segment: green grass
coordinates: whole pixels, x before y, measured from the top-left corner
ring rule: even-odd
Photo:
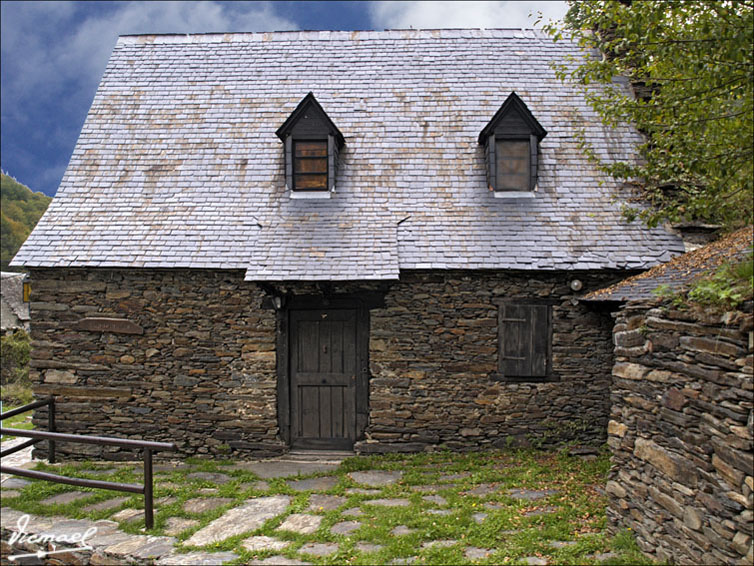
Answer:
[[[250,484],[261,479],[248,470],[232,469],[230,461],[189,459],[185,469],[155,472],[155,498],[172,497],[173,503],[158,505],[152,534],[163,535],[169,517],[196,519],[199,524],[176,537],[180,544],[229,509],[255,497],[279,494],[291,496],[291,504],[284,514],[267,521],[256,531],[233,537],[201,550],[234,551],[240,564],[278,554],[319,564],[362,564],[387,563],[399,558],[416,557],[415,564],[468,564],[464,549],[472,546],[491,550],[489,556],[476,562],[480,564],[524,564],[526,556],[542,556],[557,564],[594,564],[593,554],[613,552],[608,564],[651,564],[638,550],[628,531],[612,538],[604,533],[606,500],[601,490],[610,464],[606,455],[592,461],[556,454],[528,451],[491,451],[461,454],[447,452],[384,456],[356,457],[344,461],[337,470],[302,477],[337,476],[338,484],[323,493],[345,497],[345,502],[334,511],[306,511],[312,492],[297,492],[288,485],[285,478],[266,480],[269,490],[260,490]],[[134,495],[113,510],[92,512],[83,511],[88,504],[124,495],[101,490],[83,490],[92,494],[90,498],[65,505],[42,505],[41,500],[76,488],[39,481],[25,487],[18,498],[3,497],[3,504],[34,515],[60,515],[72,518],[104,519],[125,508],[143,509],[142,497]],[[37,464],[37,468],[67,475],[131,483],[141,482],[142,473],[139,466],[84,462],[52,466]],[[348,494],[346,490],[356,486],[348,472],[375,469],[403,471],[400,482],[381,488],[378,495]],[[290,513],[316,513],[324,517],[318,531],[311,535],[275,531]],[[292,542],[286,550],[249,552],[240,545],[248,536],[261,534]],[[226,497],[232,500],[228,505],[200,514],[186,513],[182,504],[195,497]],[[301,547],[310,542],[338,542],[340,551],[326,558],[297,553]],[[558,492],[538,501],[521,501],[508,496],[511,488],[554,489]],[[221,472],[232,478],[227,484],[218,485],[188,477],[194,471]],[[361,528],[347,536],[330,534],[330,526],[344,520],[360,520]],[[447,499],[447,506],[422,500],[423,493],[413,488],[424,485],[439,485],[435,493]],[[409,507],[377,507],[363,502],[376,497],[409,499]],[[133,522],[120,524],[123,531],[136,534],[144,531],[143,515]],[[383,545],[377,552],[360,552],[355,548],[358,541]],[[421,548],[423,543],[434,540],[458,541],[450,547]],[[488,483],[493,493],[477,497],[467,492]],[[401,524],[414,531],[406,536],[391,536],[391,530]],[[344,510],[359,506],[365,514],[356,518],[343,515]],[[444,475],[462,473],[462,478],[442,483]],[[529,516],[529,512],[549,506],[551,513]],[[431,514],[427,511],[440,508],[452,510],[445,516]],[[474,513],[488,513],[481,523],[474,521]],[[551,546],[552,541],[565,541],[571,544],[557,548]],[[98,469],[115,469],[107,474],[90,473]],[[217,489],[216,493],[200,493],[201,488]],[[190,551],[198,548],[179,546],[178,551]]]
[[[31,430],[35,427],[31,421],[31,412],[27,412],[9,418],[2,421],[2,428],[12,428],[24,430]],[[3,442],[14,439],[16,437],[10,436],[3,436],[2,439]],[[10,411],[16,407],[7,407],[3,406],[3,412]]]

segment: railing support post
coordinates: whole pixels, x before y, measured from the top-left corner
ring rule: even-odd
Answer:
[[[144,456],[144,492],[145,514],[145,526],[148,530],[153,528],[154,524],[153,493],[153,480],[152,457],[152,451],[146,447],[143,454]]]
[[[55,401],[54,396],[49,397],[48,410],[48,432],[56,432],[55,425]],[[48,461],[50,464],[54,464],[56,459],[55,450],[55,441],[51,439],[48,442]]]

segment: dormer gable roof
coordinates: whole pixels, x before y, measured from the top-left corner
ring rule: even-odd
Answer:
[[[507,118],[512,114],[517,114],[526,126],[528,127],[529,133],[535,135],[540,142],[547,134],[545,130],[533,115],[526,105],[515,92],[511,93],[479,135],[478,141],[481,145],[485,144],[488,136],[494,133],[497,128]]]
[[[276,132],[276,134],[283,142],[289,134],[290,135],[297,123],[306,115],[307,111],[313,111],[327,127],[329,134],[334,136],[339,148],[343,146],[345,142],[344,136],[330,118],[317,100],[311,90],[300,102],[298,105]]]

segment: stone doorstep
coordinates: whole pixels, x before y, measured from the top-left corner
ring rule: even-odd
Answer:
[[[29,515],[30,519],[24,530],[29,534],[50,534],[71,536],[76,533],[84,533],[91,528],[96,528],[98,532],[86,541],[93,550],[78,550],[76,545],[58,545],[63,550],[70,548],[71,552],[87,558],[97,555],[101,562],[107,563],[112,560],[128,560],[139,562],[149,559],[157,560],[172,553],[177,539],[170,537],[146,535],[131,535],[117,530],[117,523],[110,521],[74,520],[61,517],[40,517]],[[11,532],[18,532],[18,521],[26,514],[9,508],[2,508],[2,539],[8,540]],[[47,549],[46,542],[44,547],[36,547],[35,551]],[[27,552],[31,545],[26,542]]]

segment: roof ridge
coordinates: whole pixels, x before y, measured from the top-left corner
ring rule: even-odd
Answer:
[[[550,38],[545,32],[531,28],[438,28],[404,29],[397,28],[381,30],[288,30],[257,32],[218,32],[143,34],[125,34],[119,36],[117,44],[137,44],[208,43],[259,41],[287,41],[292,39],[303,40],[357,40],[380,39],[427,39],[450,38],[514,39],[535,39]]]

